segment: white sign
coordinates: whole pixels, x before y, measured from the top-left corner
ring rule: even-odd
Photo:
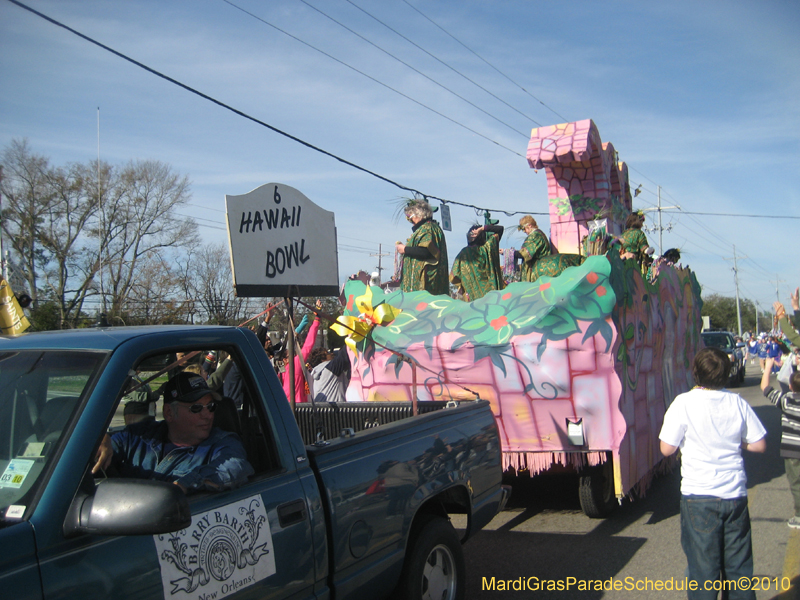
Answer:
[[[441,205],[441,213],[442,229],[446,231],[452,231],[452,224],[450,210],[449,206],[445,204]]]
[[[195,515],[189,528],[170,534],[153,536],[158,556],[165,599],[184,600],[200,600],[204,598],[223,598],[252,585],[274,574],[276,570],[274,550],[269,523],[261,498],[257,495],[203,514]]]
[[[229,242],[236,295],[242,297],[339,295],[338,260],[334,214],[319,207],[297,190],[283,184],[268,183],[246,194],[238,196],[226,195],[226,202]]]
[[[0,487],[13,488],[21,488],[28,474],[31,470],[35,461],[22,459],[12,459],[7,466],[5,470],[0,477]]]

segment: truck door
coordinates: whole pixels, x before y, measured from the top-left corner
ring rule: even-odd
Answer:
[[[203,492],[188,496],[192,517],[191,526],[179,531],[154,535],[100,535],[69,532],[70,517],[75,513],[74,495],[77,488],[96,490],[103,485],[102,478],[93,482],[87,467],[92,464],[95,442],[104,433],[111,405],[105,398],[122,398],[130,382],[130,373],[137,370],[140,380],[150,375],[141,369],[143,358],[152,358],[153,338],[144,341],[131,340],[110,358],[88,402],[80,402],[72,420],[62,421],[63,434],[57,463],[32,519],[36,535],[44,600],[75,599],[84,600],[165,599],[231,599],[314,598],[317,574],[324,578],[324,566],[312,536],[324,536],[324,522],[312,531],[315,509],[310,503],[320,504],[304,477],[314,480],[308,468],[304,476],[292,455],[283,451],[287,441],[282,428],[270,422],[272,414],[257,399],[257,390],[262,389],[250,371],[245,371],[248,398],[241,409],[215,412],[214,426],[232,427],[241,435],[256,473],[240,488],[218,492]],[[123,404],[118,405],[111,425],[122,424]],[[218,347],[241,359],[235,347]],[[159,403],[155,419],[161,419]]]
[[[33,532],[29,523],[24,522],[6,524],[0,531],[0,548],[4,548],[0,555],[0,590],[13,591],[13,598],[21,600],[41,600],[41,584],[35,549]]]

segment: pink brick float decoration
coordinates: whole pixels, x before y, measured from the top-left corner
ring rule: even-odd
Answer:
[[[615,149],[611,143],[602,143],[597,127],[591,119],[581,121],[549,126],[533,129],[527,151],[527,160],[532,169],[546,169],[550,210],[551,233],[551,243],[561,254],[579,254],[580,241],[589,232],[587,223],[598,216],[609,219],[608,234],[619,235],[622,231],[622,226],[631,210],[631,197],[626,163],[617,161]]]
[[[471,303],[421,292],[387,294],[373,286],[373,307],[383,301],[403,311],[388,325],[375,327],[353,361],[353,376],[347,392],[348,400],[411,400],[412,368],[394,355],[371,343],[369,339],[410,356],[417,365],[417,394],[419,399],[473,399],[476,394],[490,402],[501,432],[504,467],[538,473],[556,464],[579,468],[604,462],[610,452],[613,461],[615,492],[619,498],[636,488],[643,490],[660,460],[657,437],[665,409],[675,395],[690,388],[690,365],[699,342],[700,318],[700,290],[694,275],[687,269],[665,268],[654,284],[644,281],[634,262],[596,255],[552,278],[544,277],[533,283],[516,283]],[[567,420],[584,419],[585,446],[573,446],[567,435]],[[347,314],[353,314],[353,299],[365,292],[364,284],[356,281],[346,284]]]

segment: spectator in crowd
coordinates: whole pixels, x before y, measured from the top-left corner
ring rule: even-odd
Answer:
[[[344,402],[346,398],[346,393],[351,374],[351,365],[346,347],[341,347],[334,354],[324,348],[313,349],[309,357],[308,365],[311,370],[310,375],[313,387],[315,402]]]
[[[200,375],[183,371],[178,373],[164,385],[164,421],[148,420],[126,426],[123,430],[105,436],[99,449],[93,473],[103,471],[113,464],[122,476],[146,479],[155,479],[175,483],[186,493],[203,490],[217,491],[238,487],[254,472],[239,438],[233,433],[227,432],[213,426],[214,412],[220,399],[219,395],[211,390]]]
[[[791,385],[790,381],[791,376],[796,370],[796,353],[782,342],[777,343],[781,349],[780,363],[777,367],[773,367],[772,371],[776,373],[781,393],[789,393]]]
[[[536,221],[531,215],[524,215],[519,222],[519,229],[523,231],[527,236],[520,250],[515,252],[515,260],[522,260],[520,280],[527,282],[533,281],[533,270],[538,260],[552,254],[552,250],[548,239],[544,232],[539,229]]]
[[[788,520],[788,526],[800,530],[800,372],[794,371],[790,377],[790,392],[775,390],[769,383],[772,362],[772,358],[766,360],[767,367],[762,375],[761,386],[763,393],[774,405],[779,406],[782,412],[781,425],[781,436],[780,455],[784,458],[785,470],[794,504],[794,516]]]
[[[155,418],[155,403],[157,399],[152,392],[150,386],[143,382],[138,374],[132,378],[130,390],[122,399],[123,407],[123,418],[126,425],[145,420],[151,420]]]
[[[767,354],[766,358],[773,358],[773,367],[777,373],[777,368],[776,364],[779,365],[782,354],[781,347],[777,340],[777,337],[773,335],[774,336],[769,336],[767,344]]]
[[[800,336],[796,330],[800,328],[800,288],[797,288],[791,295],[791,304],[794,311],[793,318],[794,329],[787,316],[784,306],[779,302],[775,302],[773,305],[780,329],[783,334],[789,341],[792,345],[800,347]]]
[[[483,297],[490,291],[503,289],[505,285],[502,274],[502,268],[500,262],[499,243],[504,231],[504,226],[488,224],[480,226],[475,224],[467,233],[467,241],[468,245],[459,252],[454,261],[450,277],[451,282],[459,287],[467,301],[473,301]]]
[[[300,354],[296,353],[294,357],[294,396],[295,402],[306,402],[309,400],[305,375],[303,367],[307,361],[310,354],[316,343],[320,322],[319,318],[317,315],[313,320],[301,349]],[[278,374],[287,398],[291,400],[291,395],[292,385],[289,374],[290,370],[288,365],[284,365],[284,370]],[[309,315],[307,312],[297,329],[300,332],[308,321]],[[316,304],[317,310],[321,309],[321,301],[318,300]]]
[[[689,579],[697,582],[698,591],[689,591],[688,598],[716,598],[717,592],[704,590],[707,581],[711,587],[718,580],[734,581],[742,577],[750,578],[753,574],[753,560],[750,521],[747,503],[746,477],[741,449],[763,453],[766,449],[766,431],[750,406],[742,397],[724,389],[730,375],[731,363],[726,353],[717,348],[709,347],[698,351],[693,363],[695,388],[676,397],[667,410],[659,437],[661,452],[667,457],[681,449],[681,499],[680,503],[681,543],[687,559]],[[749,590],[736,597],[755,599],[755,593]]]
[[[750,364],[754,365],[756,360],[758,356],[758,349],[759,341],[755,336],[751,336],[747,342],[747,353],[750,360]]]
[[[762,374],[763,374],[765,368],[765,364],[769,348],[767,336],[765,333],[762,333],[759,338],[759,342],[757,352],[758,357]]]
[[[407,202],[404,211],[406,218],[412,225],[412,234],[405,244],[397,241],[396,250],[403,257],[401,280],[403,293],[423,290],[435,295],[449,295],[449,267],[445,236],[440,226],[433,218],[433,211],[427,201],[412,199]]]

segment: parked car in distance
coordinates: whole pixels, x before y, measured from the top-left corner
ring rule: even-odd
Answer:
[[[745,375],[746,351],[744,343],[737,344],[732,333],[724,331],[702,331],[701,336],[705,347],[715,347],[720,349],[727,353],[731,361],[732,365],[729,382],[729,387],[737,387],[744,381]]]

